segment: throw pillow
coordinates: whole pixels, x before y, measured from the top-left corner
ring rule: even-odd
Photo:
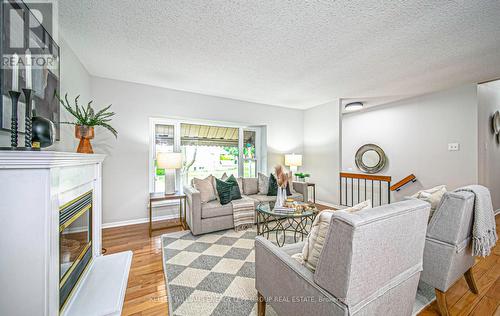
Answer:
[[[215,177],[211,176],[211,175],[204,179],[202,179],[194,178],[192,182],[193,182],[193,184],[194,188],[200,192],[200,198],[202,203],[204,203],[215,200],[217,199],[215,191],[213,184],[213,178]]]
[[[242,190],[243,186],[243,182],[241,177],[237,178],[236,179],[237,183],[240,190],[240,193],[243,189]],[[224,171],[223,177],[222,175],[221,180],[226,181],[227,181],[229,177],[228,177],[226,173]],[[232,175],[231,175],[231,176],[235,177]]]
[[[216,181],[216,177],[214,176],[212,176],[213,184],[214,189],[216,198],[217,200],[219,197],[219,195],[217,191]],[[225,171],[222,176],[219,178],[224,181],[228,179],[227,173]]]
[[[271,174],[269,178],[269,182],[267,196],[277,196],[277,194],[278,186],[276,177],[272,174]]]
[[[258,178],[243,178],[243,193],[246,195],[253,195],[258,193],[259,192],[258,183]]]
[[[416,198],[417,198],[427,202],[431,204],[431,210],[436,210],[443,196],[447,191],[446,187],[445,185],[441,185],[430,189],[422,190],[418,192],[411,197]]]
[[[300,263],[305,265],[310,271],[315,271],[322,250],[325,242],[330,225],[331,219],[335,211],[336,210],[324,210],[318,214],[312,224],[310,233],[308,235],[303,248],[302,253],[292,255],[292,257]],[[368,209],[372,207],[371,200],[367,200],[352,207],[341,210],[347,212],[356,212],[364,209]]]
[[[231,183],[232,184],[231,193],[231,201],[233,200],[240,199],[242,198],[241,193],[241,192],[238,181],[237,180],[232,174],[226,181],[227,183]]]
[[[223,205],[227,204],[233,200],[241,199],[241,194],[238,185],[237,180],[232,175],[225,181],[215,178],[217,191],[219,198],[219,202]]]
[[[216,178],[215,181],[216,181],[216,185],[217,193],[219,197],[219,201],[222,205],[226,205],[227,204],[231,201],[231,192],[233,184],[224,181]]]
[[[265,195],[267,195],[268,191],[269,183],[269,177],[262,173],[259,173],[258,176],[258,194]]]

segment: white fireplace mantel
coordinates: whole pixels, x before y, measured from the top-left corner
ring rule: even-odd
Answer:
[[[105,155],[42,151],[0,151],[0,224],[0,254],[1,258],[0,283],[5,290],[0,297],[0,315],[59,315],[59,211],[61,206],[88,191],[93,190],[92,213],[92,260],[65,308],[78,309],[79,303],[78,293],[86,291],[92,284],[89,274],[102,272],[103,263],[121,258],[125,268],[118,282],[122,283],[114,288],[122,291],[115,296],[123,300],[123,280],[125,277],[125,286],[132,253],[122,256],[113,256],[106,260],[96,260],[101,257],[102,199],[102,163],[105,159]]]
[[[64,152],[42,151],[0,151],[0,169],[9,169],[18,168],[37,169],[52,168],[68,166],[73,166],[91,164],[99,164],[103,162],[105,158],[105,155],[99,154],[84,154]]]

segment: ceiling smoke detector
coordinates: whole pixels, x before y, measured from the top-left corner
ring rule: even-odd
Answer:
[[[350,112],[360,110],[362,109],[364,105],[363,102],[351,102],[347,104],[346,103],[345,108],[344,106],[345,111]]]

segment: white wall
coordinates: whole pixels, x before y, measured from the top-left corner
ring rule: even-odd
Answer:
[[[478,134],[479,170],[479,183],[488,187],[491,193],[493,205],[495,209],[500,211],[500,138],[495,137],[492,127],[492,116],[496,111],[500,111],[500,80],[478,85],[478,98],[479,102],[478,115],[478,124],[479,130]]]
[[[304,149],[303,166],[300,170],[311,174],[310,182],[316,183],[316,200],[336,205],[339,204],[338,198],[340,161],[340,120],[339,99],[304,111]]]
[[[61,56],[61,64],[60,68],[61,78],[60,91],[62,98],[68,92],[68,98],[72,103],[75,97],[80,95],[79,104],[85,104],[90,101],[91,93],[91,79],[90,75],[84,66],[64,39],[64,38],[60,36],[59,41]],[[60,141],[56,142],[50,149],[50,150],[75,152],[79,142],[74,136],[74,125],[61,124],[61,128]],[[74,121],[74,119],[61,105],[60,109],[61,113],[60,120],[61,122],[70,121]]]
[[[418,182],[407,186],[395,195],[396,200],[424,188],[429,188],[436,185],[446,184],[450,190],[463,185],[477,183],[478,179],[477,137],[478,133],[477,122],[477,89],[474,83],[439,92],[420,96],[367,110],[343,115],[342,122],[342,170],[347,171],[359,172],[353,159],[358,148],[367,143],[377,144],[383,149],[388,157],[388,165],[380,174],[391,175],[395,183],[411,173],[416,175]],[[447,148],[448,143],[460,142],[460,151],[449,152]]]
[[[147,218],[148,182],[149,117],[178,117],[222,121],[254,125],[267,125],[268,171],[277,163],[283,163],[283,154],[293,152],[302,154],[303,144],[303,115],[302,111],[228,99],[137,84],[114,80],[93,77],[91,81],[91,90],[97,106],[113,103],[112,109],[117,113],[112,123],[119,133],[117,140],[108,131],[98,130],[93,145],[95,151],[108,154],[103,166],[103,223],[118,222]]]

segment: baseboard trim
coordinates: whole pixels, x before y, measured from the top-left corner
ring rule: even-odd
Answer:
[[[107,223],[102,224],[102,228],[109,228],[139,224],[147,223],[149,222],[149,218],[148,217],[144,218],[130,220]],[[177,219],[179,215],[175,214],[170,215],[156,216],[153,218],[153,222],[155,222],[165,220]]]
[[[495,216],[500,214],[500,209],[497,209],[495,212]]]

